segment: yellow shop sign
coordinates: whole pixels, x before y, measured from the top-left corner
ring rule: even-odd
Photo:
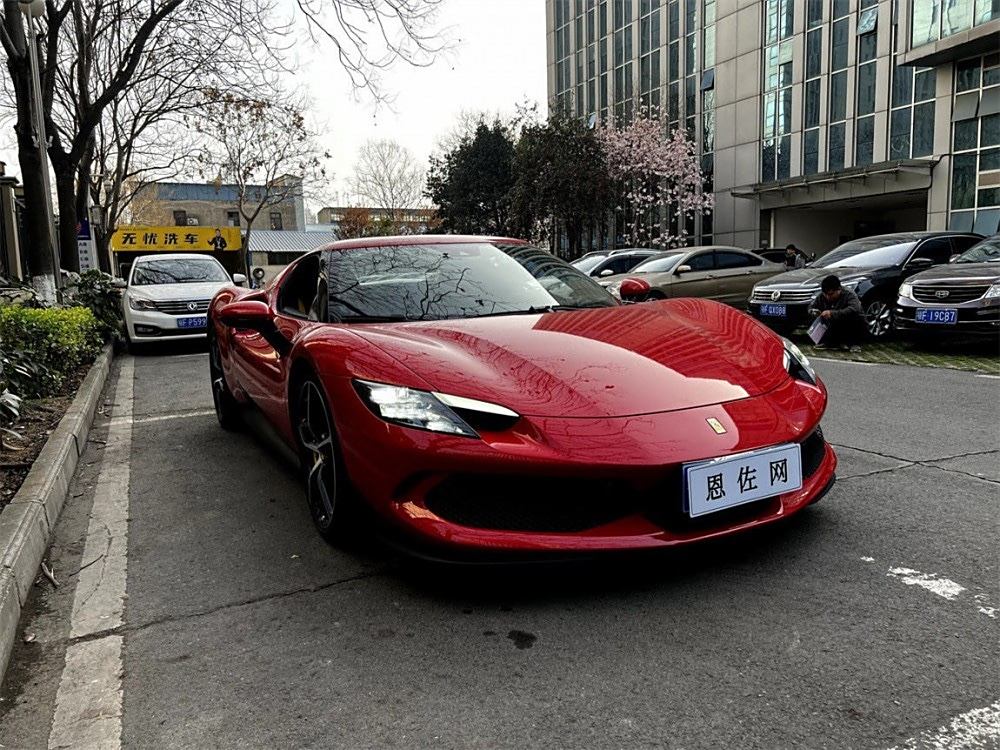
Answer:
[[[146,226],[125,226],[116,230],[111,237],[111,249],[115,252],[172,252],[195,251],[205,252],[222,251],[237,251],[241,249],[241,235],[238,227]]]

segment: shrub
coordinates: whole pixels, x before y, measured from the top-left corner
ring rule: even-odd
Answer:
[[[7,369],[4,374],[10,381],[11,390],[23,398],[34,398],[50,396],[59,392],[68,376],[97,355],[102,343],[100,325],[91,311],[84,307],[36,309],[17,306],[0,306],[0,344],[7,357],[16,359],[21,367]],[[25,371],[29,373],[26,377],[20,374]]]
[[[92,311],[96,319],[102,338],[106,341],[114,337],[122,339],[123,321],[121,291],[113,285],[113,277],[98,270],[90,270],[78,276],[74,273],[72,282],[65,288],[66,302],[86,307]]]

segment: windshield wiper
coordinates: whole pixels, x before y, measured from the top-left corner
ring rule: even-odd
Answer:
[[[599,307],[610,307],[610,305],[601,304],[587,305],[567,305],[555,304],[557,305],[537,306],[532,306],[526,309],[506,311],[500,311],[475,315],[465,316],[469,318],[496,317],[522,315],[542,314],[555,312],[572,311],[587,309],[595,309]]]

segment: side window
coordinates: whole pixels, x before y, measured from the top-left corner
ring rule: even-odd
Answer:
[[[627,254],[621,254],[612,256],[600,264],[591,275],[600,275],[610,269],[614,275],[624,273],[631,269],[637,262],[634,256]]]
[[[278,296],[278,306],[280,311],[293,317],[310,318],[316,300],[320,271],[320,259],[319,252],[304,256],[298,261],[287,277],[283,281]]]
[[[923,243],[913,254],[910,258],[929,258],[935,264],[947,263],[953,253],[951,241],[947,236],[940,238],[933,238]]]
[[[684,262],[691,267],[692,271],[706,271],[714,269],[713,252],[705,252],[691,256]]]
[[[761,265],[762,260],[746,254],[733,251],[715,251],[715,259],[717,268],[722,269],[746,268]]]
[[[953,247],[953,254],[960,254],[964,252],[980,241],[978,238],[970,236],[953,236],[951,239]]]

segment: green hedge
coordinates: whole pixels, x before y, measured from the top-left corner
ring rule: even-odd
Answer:
[[[83,307],[35,309],[12,305],[0,307],[0,351],[25,367],[29,374],[25,376],[13,373],[12,368],[4,372],[4,377],[9,379],[8,387],[19,396],[26,398],[48,397],[59,393],[68,377],[82,365],[92,362],[103,344],[100,325],[90,309]]]

